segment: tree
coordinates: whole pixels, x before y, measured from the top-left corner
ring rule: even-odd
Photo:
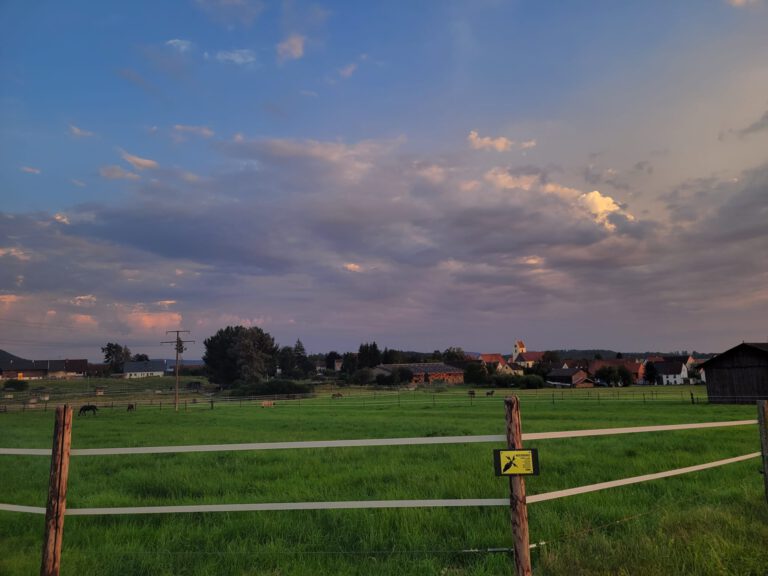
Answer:
[[[360,345],[357,359],[358,367],[363,368],[372,368],[377,366],[382,363],[382,355],[375,341],[371,343],[364,343]]]
[[[136,362],[144,362],[149,361],[149,358],[147,354],[139,353],[132,355],[131,361]]]
[[[466,355],[462,348],[458,347],[448,347],[442,354],[442,361],[447,364],[456,367],[463,368],[466,364]]]
[[[204,341],[206,351],[203,358],[208,373],[212,381],[226,387],[236,384],[241,386],[260,382],[275,372],[279,347],[275,343],[273,337],[258,327],[228,326]]]
[[[300,374],[300,376],[305,377],[315,371],[314,363],[311,362],[308,357],[304,346],[300,339],[297,339],[293,349],[293,352],[295,360],[295,368]]]
[[[633,379],[632,374],[626,366],[619,366],[617,370],[618,382],[620,386],[629,386],[633,384]]]
[[[293,347],[281,347],[279,351],[277,360],[281,373],[282,377],[290,378],[296,366],[296,361]]]
[[[595,378],[601,382],[613,386],[620,382],[620,379],[617,368],[613,366],[603,366],[595,372]]]
[[[658,379],[658,370],[653,362],[648,362],[645,366],[645,376],[644,376],[646,383],[651,384],[656,384]]]
[[[109,365],[111,372],[121,372],[126,362],[131,361],[131,353],[128,347],[115,343],[110,342],[100,349],[104,356],[104,362]]]
[[[474,362],[468,365],[467,365],[464,371],[464,382],[470,384],[485,384],[488,379],[488,373],[483,362]]]
[[[347,352],[343,355],[342,360],[341,372],[348,375],[352,375],[356,371],[358,367],[358,358],[356,353]]]
[[[325,357],[325,365],[327,370],[331,371],[335,371],[335,361],[343,358],[339,353],[335,351],[330,351]]]
[[[621,352],[617,352],[615,357],[617,358],[615,359],[623,359],[623,354]]]

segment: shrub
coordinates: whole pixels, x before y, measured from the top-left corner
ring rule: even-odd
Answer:
[[[514,387],[517,383],[515,375],[503,374],[494,374],[491,378],[491,385],[496,388],[507,388]]]
[[[29,388],[29,384],[24,381],[16,379],[10,379],[5,382],[4,389],[8,390],[21,391],[27,390]]]
[[[290,380],[274,379],[267,381],[240,385],[231,393],[236,396],[252,396],[273,395],[296,394],[305,394],[313,391],[313,386],[308,383],[301,383]]]
[[[520,378],[520,387],[524,389],[536,389],[543,388],[545,383],[543,378],[538,375],[526,375]]]

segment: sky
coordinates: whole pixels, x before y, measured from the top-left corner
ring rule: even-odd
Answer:
[[[188,358],[202,357],[204,340],[227,325],[260,326],[284,346],[301,339],[309,353],[356,350],[361,342],[376,341],[380,347],[426,351],[458,346],[470,351],[511,353],[515,339],[524,339],[529,349],[604,348],[626,351],[722,351],[742,341],[768,340],[768,2],[764,0],[618,1],[562,2],[534,0],[308,2],[296,0],[42,1],[11,0],[0,3],[0,348],[25,358],[101,358],[100,346],[115,341],[153,357],[172,357],[166,330],[190,330]]]

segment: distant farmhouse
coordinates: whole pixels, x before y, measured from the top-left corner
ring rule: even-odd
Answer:
[[[768,343],[742,343],[704,362],[700,365],[705,375],[709,403],[731,403],[752,404],[759,400],[768,400]]]
[[[122,377],[128,379],[141,378],[157,376],[164,376],[166,371],[166,360],[147,360],[149,361],[127,362],[124,365]]]
[[[400,369],[406,369],[412,373],[411,384],[417,384],[432,383],[461,384],[464,382],[464,370],[442,363],[437,362],[435,363],[413,363],[391,364],[381,364],[377,366],[372,370],[374,377],[380,374],[388,376],[392,375]]]
[[[679,360],[674,360],[655,363],[656,371],[662,385],[678,385],[683,384],[687,381],[689,377],[687,364]]]
[[[581,388],[594,387],[594,382],[589,376],[587,372],[580,368],[557,368],[552,370],[547,374],[546,383],[551,386],[561,388]]]
[[[88,369],[88,363],[87,359],[43,360],[27,360],[0,350],[0,378],[5,379],[31,380],[38,379],[67,379],[84,377]]]

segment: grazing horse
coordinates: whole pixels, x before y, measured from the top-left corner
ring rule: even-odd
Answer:
[[[469,389],[468,394],[471,398],[474,398],[476,394],[475,390],[470,390]]]
[[[333,398],[331,399],[336,399],[344,397],[342,393],[333,393],[331,397]]]
[[[95,417],[96,414],[98,409],[96,405],[91,404],[87,404],[87,405],[82,406],[79,411],[79,416],[81,416],[85,415],[89,412],[92,412]]]
[[[491,391],[487,391],[486,394],[487,397],[495,395],[494,394],[495,390],[489,390]]]
[[[274,401],[262,401],[261,403],[261,407],[264,408],[273,408],[274,406]]]
[[[127,410],[129,412],[131,412],[136,410],[136,406],[134,403],[130,403],[129,405],[128,403]]]

